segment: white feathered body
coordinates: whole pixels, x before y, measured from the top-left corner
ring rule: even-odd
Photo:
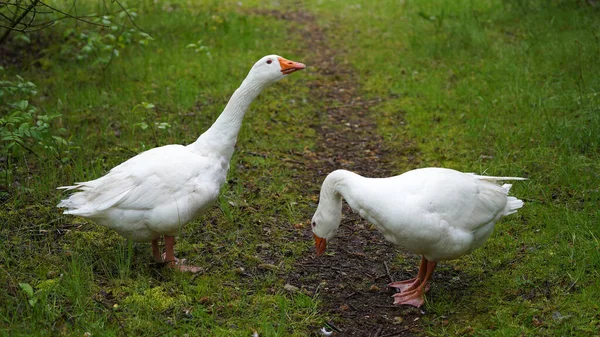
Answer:
[[[387,178],[367,178],[345,171],[344,175],[352,175],[346,179],[340,179],[337,189],[354,211],[377,227],[387,240],[417,254],[421,254],[430,261],[451,260],[468,253],[482,245],[493,231],[494,225],[501,217],[513,213],[523,205],[522,201],[508,195],[511,184],[498,185],[495,180],[525,180],[521,178],[480,176],[442,168],[424,168],[410,171],[398,176]]]
[[[223,111],[209,129],[202,134],[196,141],[186,146],[180,145],[167,145],[143,152],[117,166],[104,176],[94,180],[60,188],[80,191],[61,201],[58,207],[67,208],[63,213],[81,216],[114,230],[126,238],[136,241],[152,241],[162,235],[173,236],[178,235],[181,227],[201,214],[215,202],[226,179],[227,172],[244,116],[250,105],[263,89],[295,71],[306,68],[304,64],[288,60],[276,55],[267,55],[256,62],[240,86],[236,89]]]
[[[219,153],[207,151],[198,153],[191,150],[189,146],[175,145],[167,145],[143,152],[115,167],[103,177],[63,188],[81,190],[61,202],[58,206],[67,208],[64,213],[81,216],[114,230],[126,238],[136,241],[150,241],[162,235],[177,235],[182,226],[196,217],[215,202],[224,183],[229,166],[229,159]]]

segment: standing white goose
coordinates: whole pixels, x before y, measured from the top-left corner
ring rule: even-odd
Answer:
[[[225,108],[213,125],[194,142],[188,145],[167,145],[143,152],[115,167],[103,177],[90,181],[77,183],[73,186],[63,186],[58,189],[80,190],[61,202],[57,206],[66,208],[64,214],[79,215],[114,230],[127,239],[140,242],[151,241],[154,259],[167,262],[172,267],[178,266],[180,270],[196,272],[197,268],[185,265],[174,257],[174,237],[185,224],[197,217],[215,202],[224,183],[244,115],[250,104],[264,88],[291,73],[305,68],[304,64],[288,60],[276,55],[268,55],[256,62],[240,86],[233,94]],[[158,238],[164,234],[165,252],[164,258],[160,252]]]
[[[526,178],[481,176],[442,168],[421,168],[388,178],[366,178],[346,170],[336,170],[328,175],[322,185],[318,207],[312,219],[312,229],[315,241],[317,255],[321,255],[325,250],[327,241],[334,237],[341,221],[342,197],[346,200],[350,207],[363,218],[375,226],[387,240],[423,257],[417,277],[405,281],[393,282],[388,286],[401,289],[395,296],[394,304],[404,304],[420,307],[424,302],[423,296],[429,289],[429,281],[438,261],[455,259],[474,250],[483,244],[493,231],[494,225],[501,217],[514,213],[523,206],[523,201],[508,195],[511,184],[500,186],[495,181],[502,180],[526,180]]]

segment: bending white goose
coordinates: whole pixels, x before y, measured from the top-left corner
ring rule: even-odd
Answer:
[[[421,168],[388,178],[366,178],[346,170],[336,170],[328,175],[322,185],[318,207],[312,219],[312,229],[315,241],[317,255],[321,255],[325,250],[327,241],[334,237],[341,221],[342,197],[346,200],[350,207],[363,218],[375,226],[387,240],[417,254],[423,255],[417,277],[405,281],[393,282],[388,286],[401,289],[395,296],[394,304],[404,304],[420,307],[424,302],[423,296],[429,289],[429,281],[438,261],[455,259],[474,250],[483,244],[493,231],[494,225],[501,217],[514,213],[523,206],[523,202],[515,197],[509,197],[510,184],[499,186],[495,181],[502,180],[526,180],[526,178],[481,176],[442,168]]]
[[[215,202],[225,181],[234,148],[244,115],[250,104],[264,88],[294,72],[305,68],[304,64],[288,60],[276,55],[268,55],[256,62],[240,86],[233,94],[225,108],[213,125],[194,142],[188,145],[167,145],[143,152],[115,167],[103,177],[94,180],[58,188],[69,190],[80,190],[60,202],[57,206],[66,208],[64,214],[79,215],[114,230],[127,239],[140,242],[151,241],[154,258],[161,262],[168,262],[171,267],[177,266],[180,270],[196,272],[198,268],[184,265],[174,257],[174,237],[185,224],[197,217]],[[163,257],[159,250],[158,238],[164,234],[166,252]]]

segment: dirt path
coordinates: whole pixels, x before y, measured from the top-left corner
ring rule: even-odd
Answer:
[[[293,271],[287,276],[286,282],[303,289],[310,294],[318,293],[325,317],[330,317],[328,330],[340,330],[333,336],[366,336],[381,337],[420,335],[418,321],[422,311],[414,308],[393,306],[392,290],[385,289],[391,278],[398,280],[414,277],[418,260],[416,256],[407,256],[409,262],[401,265],[396,257],[401,252],[384,239],[382,235],[344,204],[342,225],[337,236],[328,246],[328,254],[317,258],[313,254],[298,259]],[[313,103],[319,109],[315,128],[319,138],[316,152],[310,156],[305,156],[304,166],[306,178],[301,180],[313,184],[305,189],[314,191],[317,196],[322,181],[329,172],[342,168],[364,175],[374,177],[388,176],[392,174],[386,159],[397,154],[393,149],[385,149],[383,139],[377,132],[377,126],[370,110],[378,101],[366,101],[359,96],[355,74],[350,67],[344,64],[341,51],[332,49],[327,42],[327,37],[312,15],[306,12],[262,12],[294,23],[305,41],[310,41],[310,50],[302,49],[303,61],[316,69],[317,78],[309,84]],[[312,239],[308,225],[304,232],[304,239]]]

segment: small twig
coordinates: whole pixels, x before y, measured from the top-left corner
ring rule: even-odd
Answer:
[[[352,292],[352,293],[346,296],[345,299],[347,299],[355,295],[356,293],[357,292]]]
[[[99,23],[86,20],[81,17],[77,17],[53,7],[43,2],[40,2],[40,5],[49,8],[49,9],[65,16],[63,18],[67,17],[68,18],[74,19],[77,21],[85,22],[85,23],[97,26],[104,27],[109,27],[109,26]]]
[[[374,335],[372,336],[374,337],[378,337],[381,332],[382,332],[383,328],[380,326],[376,331]]]
[[[340,333],[343,331],[337,327],[331,322],[330,321],[326,321],[326,324],[335,331]]]
[[[268,154],[261,153],[250,151],[245,151],[245,153],[250,155],[264,158],[268,158]]]
[[[117,147],[130,153],[130,154],[137,155],[138,153],[124,146],[120,145],[113,141],[108,139],[107,139],[103,141],[109,144]]]
[[[290,158],[284,158],[282,159],[284,162],[288,162],[297,164],[302,165],[306,165],[306,163],[301,161]]]
[[[383,261],[386,272],[387,275],[390,281],[390,283],[393,283],[393,279],[390,273],[389,268],[386,262],[387,261]],[[396,292],[399,292],[400,290],[396,288],[394,288]]]
[[[375,281],[378,281],[379,279],[388,277],[390,275],[382,274],[384,275],[380,275],[375,277]]]
[[[347,305],[355,311],[357,312],[359,311],[355,306],[350,303],[347,303]]]
[[[389,268],[386,261],[383,261],[384,266],[386,271],[386,273],[391,283],[392,281],[393,283],[393,280],[390,273]]]
[[[118,4],[118,5],[126,14],[133,26],[140,31],[151,36],[151,35],[136,24],[133,18],[130,14],[128,10],[117,0],[112,0]]]
[[[396,309],[401,307],[397,305],[384,305],[372,304],[370,305],[374,307],[389,308],[394,308]]]

